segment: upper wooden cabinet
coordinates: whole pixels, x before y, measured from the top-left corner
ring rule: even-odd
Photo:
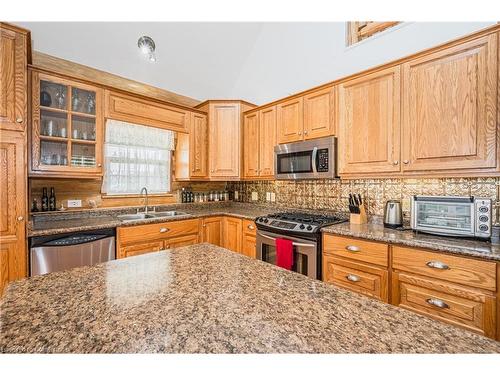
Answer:
[[[26,127],[27,119],[27,46],[29,40],[29,33],[0,22],[0,129],[24,131]]]
[[[259,177],[259,157],[260,153],[259,150],[261,142],[261,138],[259,130],[260,125],[259,122],[259,111],[244,115],[243,133],[244,145],[244,156],[243,160],[244,168],[244,177],[247,178]]]
[[[105,117],[139,124],[157,127],[180,132],[188,132],[189,122],[191,119],[191,112],[184,109],[160,103],[150,100],[142,99],[134,96],[111,91],[105,89]]]
[[[338,114],[339,120],[339,174],[346,174],[354,173],[363,174],[386,172],[400,172],[400,68],[397,66],[363,76],[340,84],[338,89],[339,99],[339,109]]]
[[[198,113],[192,113],[190,135],[190,168],[191,172],[190,177],[194,179],[204,179],[208,178],[208,130],[207,115]]]
[[[94,86],[37,72],[31,70],[32,94],[32,124],[31,169],[30,174],[34,175],[38,174],[59,177],[96,177],[102,175],[103,120],[102,111],[102,90]]]
[[[330,87],[325,89],[313,92],[304,96],[303,102],[304,108],[304,139],[309,139],[322,137],[332,135],[334,134],[334,121],[333,117],[334,113],[334,103],[335,97],[333,88]]]
[[[304,123],[303,112],[303,98],[299,97],[277,104],[277,121],[278,143],[287,143],[303,140]]]
[[[497,34],[492,34],[408,61],[402,65],[403,83],[403,100],[402,110],[403,122],[403,171],[435,171],[492,168],[497,167],[497,76],[498,72],[497,41]]]
[[[272,106],[256,112],[249,113],[244,115],[244,174],[243,178],[270,178],[274,177],[274,147],[276,144],[276,107]]]

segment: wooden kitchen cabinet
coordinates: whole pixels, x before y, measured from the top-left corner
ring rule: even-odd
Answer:
[[[31,70],[32,92],[32,124],[31,167],[30,174],[55,177],[86,177],[93,178],[102,176],[103,119],[102,112],[102,90],[97,87]]]
[[[304,96],[303,102],[304,108],[304,139],[311,139],[334,135],[334,115],[335,101],[334,88],[328,86],[328,88],[316,91],[313,92]]]
[[[260,127],[259,120],[259,111],[244,115],[243,135],[244,143],[244,158],[243,162],[244,166],[244,178],[254,178],[259,177],[260,141],[261,141],[259,127]]]
[[[27,122],[27,72],[28,56],[27,51],[30,40],[30,33],[26,30],[7,24],[0,22],[0,130],[10,130],[25,131]]]
[[[277,139],[280,144],[303,140],[304,123],[303,110],[303,97],[291,99],[280,103],[276,105],[277,115]]]
[[[491,34],[483,37],[410,60],[402,65],[403,87],[402,107],[403,127],[403,171],[456,171],[470,169],[494,169],[498,164],[497,145],[497,127],[498,53],[497,34]]]
[[[338,158],[340,175],[357,174],[369,175],[377,173],[400,172],[400,67],[396,66],[362,76],[340,84],[338,90],[339,102],[338,109],[339,143]]]
[[[185,109],[157,102],[150,99],[145,99],[132,95],[125,94],[108,90],[105,90],[105,117],[137,124],[156,127],[174,131],[187,133],[191,119],[191,112]]]
[[[243,177],[250,179],[265,179],[274,178],[274,148],[276,144],[276,106],[261,109],[257,112],[248,113],[244,115],[244,173]]]
[[[26,137],[24,132],[8,130],[1,130],[0,145],[0,204],[2,212],[0,216],[0,296],[8,282],[27,276],[27,271],[26,228],[27,202],[26,153]]]
[[[256,226],[254,221],[244,219],[242,222],[242,234],[241,253],[252,258],[256,258]]]
[[[222,245],[223,247],[239,253],[241,252],[242,230],[242,220],[238,218],[230,217],[224,217],[223,222],[223,238]]]
[[[203,219],[202,224],[202,242],[206,242],[218,246],[222,246],[222,239],[223,223],[222,225],[223,217],[209,217]]]
[[[198,113],[192,113],[190,135],[190,161],[189,165],[191,171],[190,175],[191,179],[207,179],[209,175],[208,170],[208,130],[207,115]]]
[[[194,244],[199,242],[200,223],[199,219],[187,219],[189,220],[170,221],[159,223],[131,226],[117,228],[117,258],[122,258],[132,256]]]

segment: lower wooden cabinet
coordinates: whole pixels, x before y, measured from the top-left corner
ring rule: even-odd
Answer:
[[[461,327],[492,338],[496,338],[496,297],[491,293],[475,289],[460,286],[456,284],[405,273],[393,272],[393,294],[392,303],[403,308]]]
[[[242,220],[242,236],[241,253],[252,258],[256,258],[256,226],[254,222],[249,220]]]
[[[222,225],[223,217],[209,217],[202,220],[202,242],[206,242],[218,246],[222,246]]]
[[[237,252],[241,252],[242,232],[242,220],[238,218],[230,217],[224,217],[223,222],[223,244],[222,246],[233,251]]]
[[[323,281],[343,287],[388,303],[388,271],[375,266],[349,261],[335,257],[329,256],[324,256],[323,272],[324,274]]]
[[[117,228],[117,258],[123,258],[162,250],[175,248],[194,244],[199,242],[200,223],[199,219],[184,220],[176,221]]]

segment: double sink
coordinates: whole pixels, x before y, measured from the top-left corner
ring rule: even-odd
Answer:
[[[122,221],[131,221],[148,219],[168,217],[186,216],[190,215],[188,214],[183,212],[175,211],[163,211],[161,212],[152,212],[144,213],[128,214],[118,215],[117,218]]]

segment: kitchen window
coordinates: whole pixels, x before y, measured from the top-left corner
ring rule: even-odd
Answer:
[[[104,151],[104,174],[102,192],[108,195],[138,195],[143,187],[147,187],[149,193],[161,194],[170,192],[171,186],[171,161],[174,148],[174,132],[167,130],[139,125],[115,120],[108,120],[106,124]]]
[[[374,35],[385,30],[394,26],[401,22],[393,21],[378,22],[374,21],[351,21],[347,23],[347,45],[349,46]]]

